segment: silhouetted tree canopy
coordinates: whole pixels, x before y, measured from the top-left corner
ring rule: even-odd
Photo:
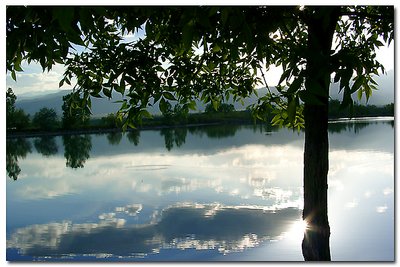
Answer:
[[[43,130],[50,130],[55,129],[58,125],[59,123],[57,114],[55,110],[51,108],[44,107],[39,110],[39,111],[35,113],[32,120],[32,124],[37,127],[38,127]]]
[[[82,93],[84,100],[81,104],[90,106],[90,96],[98,96],[102,93],[110,98],[113,90],[125,95],[119,115],[125,126],[133,126],[140,117],[148,115],[146,108],[150,105],[158,105],[163,112],[167,100],[178,100],[186,110],[195,108],[194,99],[200,99],[217,107],[224,99],[232,96],[235,100],[253,93],[255,86],[262,84],[263,73],[271,64],[282,66],[284,71],[280,80],[279,93],[271,93],[259,97],[259,101],[254,107],[255,116],[271,105],[282,110],[275,119],[299,128],[303,123],[300,114],[296,115],[300,101],[318,103],[318,94],[322,94],[319,89],[307,90],[312,85],[306,83],[307,63],[311,57],[321,57],[314,51],[308,52],[307,45],[309,38],[308,28],[312,21],[326,17],[327,9],[318,7],[275,6],[227,7],[205,6],[175,7],[54,7],[8,6],[7,11],[7,69],[15,79],[15,71],[21,71],[21,61],[38,61],[44,69],[50,70],[55,63],[65,64],[68,68],[60,84],[70,83],[73,77],[77,77],[76,93]],[[372,77],[384,68],[376,59],[375,49],[394,39],[394,6],[335,6],[336,25],[334,30],[336,38],[329,53],[325,71],[332,73],[336,82],[340,82],[340,90],[344,90],[343,105],[352,105],[352,93],[365,94],[368,99],[376,85]],[[131,42],[123,42],[121,35],[128,33],[135,33],[143,28],[145,35]],[[71,45],[85,47],[84,53],[71,49]]]
[[[394,40],[394,6],[274,6],[220,7],[216,6],[158,7],[50,7],[12,6],[7,8],[6,68],[14,80],[23,60],[39,62],[43,69],[49,70],[57,62],[67,67],[60,85],[71,84],[72,79],[77,78],[74,93],[83,97],[79,104],[83,107],[90,107],[90,97],[111,96],[113,91],[120,93],[124,96],[117,116],[124,128],[132,127],[141,122],[141,118],[150,116],[147,107],[158,105],[162,113],[168,110],[167,100],[176,102],[187,112],[196,106],[196,99],[209,103],[217,110],[220,104],[232,98],[235,102],[258,92],[254,88],[263,85],[268,87],[263,74],[273,65],[282,66],[283,71],[276,91],[258,96],[258,102],[251,107],[255,117],[263,119],[267,110],[274,110],[273,124],[305,129],[304,164],[304,199],[303,218],[309,225],[302,243],[303,255],[306,260],[330,260],[329,240],[330,232],[327,213],[328,137],[329,86],[332,78],[343,92],[342,107],[353,106],[352,95],[356,93],[360,99],[364,94],[368,100],[377,85],[372,76],[384,72],[384,66],[376,60],[376,49]],[[178,147],[186,135],[163,131],[167,146],[169,150],[175,142]],[[130,42],[123,39],[124,34],[141,32],[145,33]],[[72,45],[85,49],[70,49]]]
[[[86,125],[89,123],[90,115],[90,108],[86,106],[82,107],[76,104],[83,100],[80,96],[76,94],[71,93],[63,97],[63,103],[62,108],[63,112],[62,123],[63,128],[69,129],[74,128],[78,128]]]

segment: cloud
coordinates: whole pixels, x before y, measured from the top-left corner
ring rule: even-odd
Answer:
[[[13,80],[10,75],[7,75],[6,80],[6,86],[12,88],[17,97],[22,96],[32,95],[39,94],[45,94],[50,91],[59,90],[59,83],[63,76],[65,69],[63,65],[58,64],[54,65],[50,72],[43,72],[39,64],[31,63],[29,66],[24,63],[23,69],[26,71],[17,73],[17,81]],[[66,84],[61,89],[72,89],[72,87]]]
[[[159,252],[162,249],[175,249],[217,250],[223,254],[241,251],[247,248],[255,247],[268,240],[279,239],[287,230],[294,221],[298,220],[301,211],[297,209],[284,209],[269,212],[256,207],[236,206],[224,206],[219,204],[203,205],[192,203],[183,203],[165,208],[159,215],[158,220],[142,224],[128,224],[115,213],[101,214],[99,222],[78,224],[69,221],[64,222],[35,225],[17,229],[7,241],[7,248],[16,248],[24,255],[54,257],[80,255],[93,255],[99,258],[106,256],[138,257]]]

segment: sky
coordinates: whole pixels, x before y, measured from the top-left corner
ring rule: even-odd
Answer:
[[[31,63],[29,66],[25,61],[22,65],[24,72],[17,72],[17,80],[16,82],[11,78],[10,73],[7,73],[6,80],[6,88],[11,87],[18,98],[21,99],[55,92],[61,90],[68,90],[73,88],[65,83],[60,89],[58,85],[65,70],[64,66],[59,64],[53,66],[53,69],[49,72],[43,72],[39,64]],[[390,71],[394,69],[394,47],[393,43],[388,47],[381,47],[377,53],[377,58],[385,67],[386,71]],[[265,74],[268,85],[273,86],[277,84],[282,73],[281,68],[272,66]],[[136,36],[129,34],[128,39],[133,40]],[[137,36],[142,36],[142,32],[138,34],[134,34]],[[261,88],[264,85],[260,85]]]
[[[65,84],[60,89],[58,85],[65,70],[65,66],[58,64],[53,66],[53,69],[49,72],[43,72],[41,66],[32,62],[29,66],[25,61],[22,66],[24,72],[18,72],[16,82],[11,78],[10,73],[7,74],[6,83],[7,88],[11,87],[18,98],[22,98],[45,94],[51,92],[58,90],[63,90],[72,89],[72,86]],[[386,71],[394,70],[394,47],[392,43],[389,47],[382,47],[377,53],[378,60],[385,66]],[[272,66],[269,71],[265,73],[267,81],[269,85],[276,85],[278,82],[282,72],[280,67]]]

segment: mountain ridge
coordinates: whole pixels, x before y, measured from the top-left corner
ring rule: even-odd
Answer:
[[[43,107],[53,108],[60,117],[62,114],[62,106],[63,102],[62,97],[70,93],[72,90],[54,90],[45,95],[25,97],[17,97],[16,103],[16,107],[22,109],[28,114],[33,115]],[[379,85],[379,90],[373,91],[373,94],[367,104],[364,96],[360,102],[354,94],[354,98],[358,104],[384,105],[394,103],[394,71],[390,70],[385,76],[379,76],[375,78],[376,81]],[[92,117],[101,117],[111,113],[115,113],[119,108],[121,104],[114,101],[123,100],[123,96],[119,93],[113,92],[111,100],[106,97],[100,98],[91,97],[92,101]],[[249,105],[256,103],[257,97],[253,94],[249,97],[244,99],[244,105],[230,101],[228,103],[233,104],[236,110],[240,110],[244,109]],[[342,99],[342,92],[339,94],[339,84],[332,83],[330,89],[330,94],[332,99]],[[153,114],[161,114],[157,104],[156,105],[148,108],[148,111]],[[196,101],[197,107],[197,111],[204,111],[205,105],[200,101]],[[264,95],[268,90],[264,87],[257,89],[260,96]],[[273,86],[269,88],[273,91],[276,90]]]

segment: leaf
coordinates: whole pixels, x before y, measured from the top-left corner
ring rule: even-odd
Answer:
[[[294,94],[301,86],[303,82],[303,78],[301,77],[299,77],[295,79],[289,87],[289,89],[287,91],[288,94]]]
[[[11,72],[11,76],[14,81],[16,81],[16,75],[15,70],[12,70]]]
[[[182,40],[184,47],[185,50],[189,50],[191,48],[193,39],[194,32],[193,31],[193,20],[191,20],[183,27],[182,34]]]
[[[152,115],[146,110],[144,109],[140,111],[140,115],[143,117],[150,118],[152,118]]]
[[[59,88],[63,86],[64,83],[64,79],[61,79],[60,83],[59,81]]]
[[[290,122],[290,123],[294,123],[295,119],[296,111],[296,100],[294,97],[289,103],[287,109],[288,118]]]
[[[167,78],[167,82],[168,86],[172,86],[173,82],[173,77],[171,76]]]
[[[188,106],[188,108],[194,111],[196,110],[196,102],[192,100],[192,101],[189,102],[187,106]]]
[[[74,15],[74,11],[73,7],[57,7],[53,9],[53,16],[55,20],[57,20],[61,28],[66,32],[74,31],[73,30],[71,26],[71,23],[73,19]]]
[[[103,91],[104,95],[108,97],[109,98],[111,98],[111,89],[105,88],[103,88]]]
[[[145,32],[147,36],[151,37],[152,35],[152,27],[153,29],[152,24],[149,19],[148,21],[147,19],[145,27]]]
[[[23,70],[20,65],[21,64],[17,64],[17,61],[14,65],[14,69],[17,71],[21,71],[19,72],[23,71]]]
[[[218,44],[215,44],[212,49],[212,52],[215,53],[221,51],[221,49]]]
[[[284,80],[289,78],[291,71],[291,69],[286,69],[288,70],[284,71],[280,78],[279,82],[278,83],[279,86]]]
[[[361,100],[362,99],[362,95],[363,91],[362,88],[360,88],[357,93],[358,100]]]
[[[174,100],[172,101],[176,100],[174,96],[173,97],[172,93],[165,91],[167,92],[163,92],[163,96],[167,99],[170,100]]]
[[[358,76],[353,84],[351,88],[351,92],[349,93],[353,93],[357,91],[364,82],[365,80],[363,76]]]
[[[227,21],[229,16],[229,12],[227,8],[223,8],[221,14],[222,25],[225,25]]]
[[[217,111],[220,103],[219,102],[219,101],[213,99],[211,100],[212,104],[212,105],[215,111]]]
[[[372,90],[368,83],[364,83],[364,90],[366,97],[366,98],[367,103],[369,99],[372,95]]]
[[[159,104],[159,108],[160,110],[163,114],[167,112],[167,103],[164,98],[161,98]]]

